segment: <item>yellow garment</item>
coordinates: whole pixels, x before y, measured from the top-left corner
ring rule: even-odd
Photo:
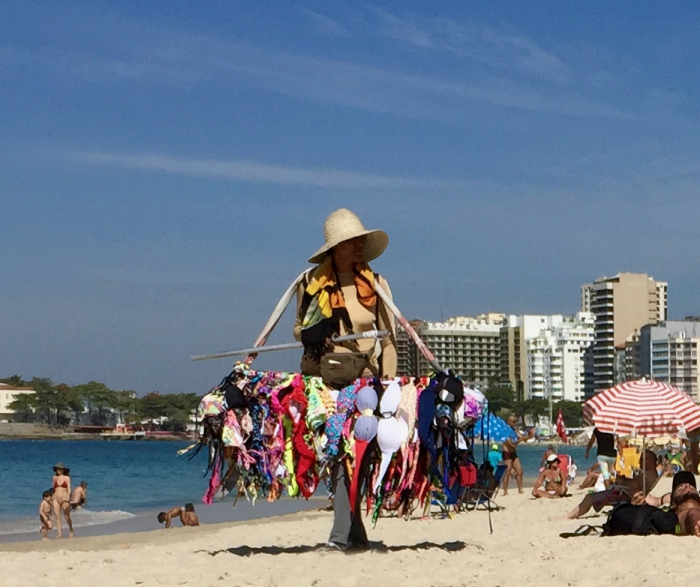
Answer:
[[[397,368],[397,356],[395,342],[396,327],[394,317],[388,311],[379,298],[374,307],[369,308],[358,300],[358,293],[354,274],[341,274],[338,277],[344,300],[352,325],[353,332],[358,333],[367,332],[376,328],[389,331],[390,335],[381,339],[381,376],[395,377]],[[335,345],[335,352],[351,352],[358,349],[368,354],[374,367],[378,368],[379,361],[375,352],[375,339],[360,339],[355,341],[356,345]],[[294,328],[294,338],[301,341],[302,319],[299,315],[305,290],[303,282],[297,289],[297,310]],[[386,293],[391,296],[390,286],[382,276],[377,276],[377,282]],[[341,320],[340,329],[340,335],[348,334]],[[366,375],[372,375],[368,371]]]
[[[293,445],[292,436],[293,424],[290,418],[286,414],[283,418],[285,445],[283,460],[288,472],[288,476],[284,480],[287,490],[287,494],[291,497],[297,496],[299,492],[298,484],[296,478],[293,454]]]
[[[341,287],[337,288],[338,282],[330,257],[309,274],[309,282],[305,291],[313,298],[305,315],[302,320],[302,329],[308,328],[323,320],[331,317],[334,309],[347,307]],[[374,274],[365,262],[356,266],[357,273],[353,273],[353,280],[357,291],[356,298],[363,306],[370,308],[376,305],[377,296],[374,287]]]
[[[635,447],[626,447],[628,448],[623,448],[621,453],[617,458],[615,468],[618,473],[627,478],[632,478],[635,470],[640,469],[640,454]]]

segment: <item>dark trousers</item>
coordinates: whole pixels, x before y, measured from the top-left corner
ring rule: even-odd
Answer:
[[[343,546],[355,546],[364,547],[368,546],[368,541],[360,510],[353,514],[350,506],[349,491],[350,484],[346,472],[345,465],[342,461],[335,465],[332,475],[334,490],[333,506],[334,516],[334,523],[330,534],[329,541]]]

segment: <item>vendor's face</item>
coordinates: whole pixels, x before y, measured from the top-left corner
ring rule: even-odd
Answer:
[[[333,248],[333,255],[336,262],[340,264],[344,262],[359,263],[363,263],[365,260],[365,256],[364,252],[365,248],[365,236],[360,236],[340,243]]]

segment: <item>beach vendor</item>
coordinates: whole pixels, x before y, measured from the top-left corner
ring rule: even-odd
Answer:
[[[361,376],[392,378],[396,375],[397,359],[394,321],[376,293],[375,282],[390,295],[390,289],[385,279],[372,271],[367,263],[380,256],[388,244],[388,235],[380,230],[367,230],[356,215],[348,209],[338,209],[329,215],[324,224],[325,244],[310,257],[309,262],[315,264],[297,288],[297,312],[293,335],[305,345],[300,371],[305,375],[323,375],[331,360],[343,369],[357,372],[348,374],[348,380]],[[349,547],[368,548],[367,536],[358,507],[356,514],[352,512],[349,496],[349,483],[343,450],[331,468],[331,490],[333,494],[334,521],[328,543],[328,547],[343,550]],[[331,340],[335,335],[357,334],[374,330],[387,330],[391,333],[380,340],[369,338],[335,344]],[[325,382],[333,388],[333,381]]]

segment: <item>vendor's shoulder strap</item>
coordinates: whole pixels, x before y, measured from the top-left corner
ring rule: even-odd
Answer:
[[[304,279],[308,279],[309,268],[296,277],[294,281],[289,286],[277,304],[261,332],[254,342],[254,347],[263,346],[276,326],[287,307],[295,296],[297,292],[298,286]],[[245,360],[246,364],[251,364],[257,355],[251,354]]]

